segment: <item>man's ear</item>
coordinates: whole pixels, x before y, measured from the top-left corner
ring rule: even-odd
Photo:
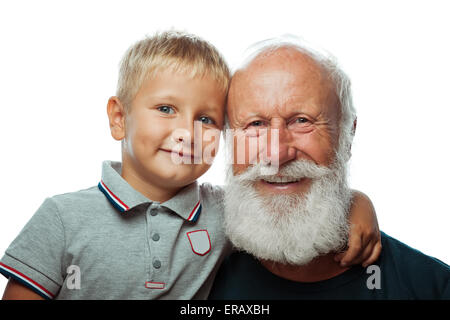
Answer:
[[[356,131],[357,123],[357,119],[356,117],[353,123],[352,134],[354,136]]]
[[[109,120],[109,124],[111,132],[112,137],[116,140],[122,140],[125,136],[125,122],[126,114],[125,109],[118,97],[114,96],[109,98],[107,106],[107,112]]]
[[[357,123],[357,118],[354,119],[356,120],[354,120],[352,129],[351,133],[354,137],[356,131]],[[350,144],[348,152],[348,158],[351,158],[352,154],[351,153],[352,144]]]

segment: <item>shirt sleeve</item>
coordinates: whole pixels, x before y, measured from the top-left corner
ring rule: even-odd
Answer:
[[[6,278],[12,278],[26,286],[46,299],[53,299],[58,292],[63,282],[62,271],[62,263],[65,247],[64,229],[55,202],[51,198],[47,198],[15,239],[9,246],[0,262],[0,271]]]

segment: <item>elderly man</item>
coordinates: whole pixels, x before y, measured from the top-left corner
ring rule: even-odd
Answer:
[[[269,163],[257,163],[252,166],[248,140],[246,144],[246,162],[241,164],[234,162],[228,173],[225,201],[226,212],[225,219],[227,235],[239,251],[232,254],[222,266],[210,296],[213,299],[450,299],[450,268],[445,263],[425,255],[382,233],[383,250],[376,264],[368,267],[343,267],[334,261],[333,256],[345,245],[348,232],[347,214],[351,198],[346,179],[346,164],[349,158],[352,139],[356,126],[356,118],[352,104],[349,80],[333,60],[296,42],[272,40],[262,44],[260,49],[236,72],[232,80],[228,101],[228,120],[231,128],[243,133],[247,140],[252,136],[265,135],[270,142],[278,136],[278,145],[270,143],[267,149],[269,159],[278,159],[279,172],[267,175]]]

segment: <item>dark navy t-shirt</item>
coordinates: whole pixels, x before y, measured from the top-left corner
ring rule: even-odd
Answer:
[[[236,252],[229,256],[221,266],[208,299],[330,299],[450,299],[450,267],[441,261],[426,255],[389,236],[382,232],[382,252],[374,267],[355,266],[335,277],[327,280],[310,283],[296,282],[279,277],[271,273],[252,256],[242,252]]]

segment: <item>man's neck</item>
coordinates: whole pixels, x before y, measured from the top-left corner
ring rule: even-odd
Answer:
[[[303,282],[315,282],[330,279],[344,272],[350,268],[342,268],[339,263],[334,261],[335,253],[330,253],[316,258],[306,265],[299,266],[283,264],[276,262],[265,260],[261,261],[262,265],[269,271],[278,276],[292,281]]]

